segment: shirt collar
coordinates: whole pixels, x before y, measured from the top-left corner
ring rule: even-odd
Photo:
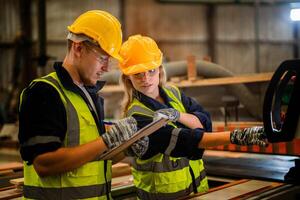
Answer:
[[[78,88],[76,84],[75,85],[70,75],[66,69],[62,66],[62,62],[55,62],[54,64],[54,68],[56,72],[58,77],[60,80],[62,84],[65,88],[74,92],[77,92],[78,90]],[[97,93],[99,91],[103,88],[106,82],[104,81],[97,81],[97,82],[95,86],[85,86],[88,91],[93,93]]]
[[[148,96],[147,96],[140,92],[136,90],[134,90],[133,94],[134,98],[135,98],[141,102],[147,107],[153,110],[156,110],[164,108],[173,107],[170,104],[171,101],[173,101],[166,93],[163,88],[159,86],[159,93],[162,99],[164,100],[165,104],[163,104],[152,98]]]

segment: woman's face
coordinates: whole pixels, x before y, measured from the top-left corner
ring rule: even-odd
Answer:
[[[159,68],[154,69],[150,70],[149,71],[132,75],[128,76],[131,81],[134,88],[138,91],[148,96],[155,98],[159,93],[159,88],[158,90],[160,71],[159,73]]]

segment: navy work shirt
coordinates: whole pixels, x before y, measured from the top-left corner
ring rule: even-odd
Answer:
[[[191,98],[186,96],[182,91],[181,94],[181,101],[185,108],[187,113],[195,115],[200,121],[204,128],[192,129],[185,127],[182,123],[176,122],[177,128],[181,128],[176,145],[175,149],[171,152],[171,156],[176,157],[186,157],[190,159],[198,159],[202,158],[205,149],[199,149],[198,144],[202,138],[204,132],[212,132],[212,125],[209,113],[204,110],[201,105]],[[166,125],[154,133],[149,136],[149,147],[145,154],[142,157],[142,159],[148,159],[157,154],[158,153],[164,153],[166,149],[169,145],[170,140],[172,131],[174,127],[170,125]],[[159,88],[159,93],[163,100],[164,100],[165,104],[160,103],[160,102],[137,91],[134,91],[134,96],[147,107],[154,111],[165,108],[172,108],[170,102],[173,101],[165,92],[162,88]],[[133,117],[137,120],[139,129],[143,127],[151,122],[152,122],[152,118],[142,115],[134,114]]]
[[[54,151],[61,147],[62,147],[67,128],[66,110],[57,90],[50,85],[43,82],[38,82],[32,86],[25,89],[22,102],[19,113],[19,133],[20,151],[22,159],[31,165],[36,156],[48,152]],[[95,105],[97,116],[93,109],[91,112],[95,120],[98,127],[99,133],[105,133],[105,128],[103,122],[104,117],[103,104],[103,100],[97,93],[104,85],[106,83],[100,81],[93,87],[86,87]],[[82,91],[73,81],[66,69],[62,67],[62,63],[54,63],[54,68],[62,84],[66,89],[71,91],[80,95],[89,106],[89,108],[93,108],[88,100]],[[60,142],[41,143],[29,146],[22,146],[22,144],[31,138],[36,136],[51,136],[58,137]]]

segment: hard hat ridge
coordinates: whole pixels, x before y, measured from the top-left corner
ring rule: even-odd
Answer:
[[[113,57],[119,60],[123,60],[122,59],[119,54],[122,42],[122,35],[121,26],[118,20],[114,16],[109,13],[105,11],[99,10],[93,10],[85,12],[81,15],[74,21],[72,25],[68,26],[69,31],[74,34],[83,34],[95,41],[96,41],[103,50]]]
[[[138,35],[133,35],[125,42],[123,44],[120,51],[120,55],[122,56],[123,60],[123,61],[119,63],[119,65],[122,71],[125,75],[130,75],[139,73],[154,69],[160,66],[162,62],[162,53],[153,39],[149,37]]]

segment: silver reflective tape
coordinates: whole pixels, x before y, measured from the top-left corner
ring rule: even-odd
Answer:
[[[158,173],[163,172],[171,172],[173,171],[182,169],[189,166],[189,160],[185,158],[181,158],[176,160],[170,160],[169,156],[163,156],[163,158],[162,162],[148,162],[144,164],[137,164],[135,160],[134,161],[132,164],[133,168],[139,171],[150,172]]]
[[[22,147],[33,146],[39,144],[43,144],[52,142],[56,142],[60,143],[62,142],[58,136],[37,136],[33,137],[28,140],[22,144],[21,145]]]
[[[59,89],[61,93],[64,97],[67,103],[66,109],[67,119],[68,119],[67,124],[67,131],[66,135],[67,141],[67,146],[69,147],[78,146],[80,143],[79,123],[79,118],[78,120],[77,112],[73,105],[69,99],[64,92],[57,80],[50,76],[47,76],[43,78],[51,82]]]
[[[174,128],[172,131],[172,133],[169,145],[165,151],[165,155],[170,155],[172,151],[173,151],[176,146],[177,140],[178,140],[178,136],[181,130],[180,128]]]
[[[69,187],[55,188],[48,188],[32,186],[24,185],[23,188],[23,194],[25,198],[35,199],[48,200],[57,200],[78,199],[83,199],[87,198],[100,197],[106,195],[107,192],[110,192],[110,182],[108,182],[109,187],[108,189],[109,191],[106,190],[106,184],[100,184],[88,186]]]

